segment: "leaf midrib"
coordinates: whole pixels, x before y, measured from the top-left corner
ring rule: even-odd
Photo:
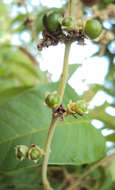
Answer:
[[[0,145],[4,143],[12,141],[20,138],[26,136],[37,133],[43,131],[47,130],[49,128],[47,127],[43,127],[45,128],[37,129],[32,130],[27,133],[21,135],[17,135],[13,137],[5,139],[0,141]],[[75,123],[77,124],[78,123],[87,123],[85,122],[89,123],[89,120],[87,119],[83,119],[85,120],[79,120],[75,121],[77,120],[71,121],[63,121],[65,122],[58,124],[60,123],[57,124],[59,127],[65,125],[71,125]]]

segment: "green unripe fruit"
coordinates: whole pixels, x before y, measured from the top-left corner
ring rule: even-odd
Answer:
[[[90,19],[92,20],[88,20],[85,25],[84,30],[85,33],[89,38],[94,39],[98,37],[99,37],[99,36],[102,32],[102,25],[101,24],[98,20],[94,19]]]
[[[45,102],[50,108],[54,109],[58,106],[60,102],[60,98],[57,92],[53,92],[53,93],[47,95],[45,101]]]
[[[53,32],[51,33],[58,31],[60,31],[61,27],[59,22],[59,18],[62,17],[61,13],[55,12],[50,12],[49,14],[45,14],[43,18],[43,24],[46,29],[48,32]]]
[[[38,149],[34,148],[33,148],[30,154],[31,160],[38,160],[40,158],[41,154],[41,153]]]
[[[18,145],[18,147],[17,145],[15,149],[16,151],[16,158],[19,160],[23,160],[27,157],[28,147],[24,145]]]
[[[76,113],[81,114],[86,113],[88,110],[88,103],[87,103],[83,100],[79,100],[81,101],[77,101],[76,104],[75,109]]]
[[[68,31],[74,30],[75,28],[75,22],[74,18],[70,17],[65,17],[62,21],[62,29],[64,29]]]
[[[32,144],[29,149],[28,154],[28,158],[36,163],[40,158],[43,153],[43,150],[41,149],[36,145]]]

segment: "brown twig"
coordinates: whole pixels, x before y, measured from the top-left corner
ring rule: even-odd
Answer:
[[[37,65],[39,65],[39,63],[31,53],[25,48],[21,46],[17,46],[17,48],[19,48],[24,54],[28,56],[28,57],[32,62],[33,63]]]
[[[83,173],[83,176],[82,174],[80,178],[79,176],[79,179],[73,184],[69,187],[68,186],[67,190],[73,190],[80,185],[82,180],[97,168],[105,163],[109,160],[113,158],[114,156],[115,158],[115,153],[113,153],[108,156],[104,158],[90,168],[89,167],[89,171],[88,169],[87,171]]]

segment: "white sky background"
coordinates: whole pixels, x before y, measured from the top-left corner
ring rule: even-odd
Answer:
[[[90,40],[86,40],[86,45],[82,46],[77,44],[76,42],[72,44],[71,52],[70,53],[69,64],[78,63],[78,64],[82,64],[82,67],[79,67],[75,73],[73,75],[69,81],[69,84],[74,88],[76,92],[80,95],[85,91],[88,89],[88,85],[96,83],[99,84],[104,84],[104,78],[107,73],[109,64],[107,59],[105,57],[101,57],[89,58],[90,56],[98,50],[98,47],[91,42]],[[41,57],[40,59],[38,55],[38,58],[41,63],[40,66],[42,70],[47,70],[51,74],[52,78],[53,81],[57,81],[59,79],[62,69],[63,63],[64,49],[64,45],[60,44],[54,47],[45,48],[41,53]],[[112,102],[112,97],[108,95],[102,91],[101,91],[96,94],[96,95],[92,101],[91,100],[90,108],[92,108],[96,105],[100,105],[107,101],[110,103]],[[41,0],[41,2],[44,6],[55,7],[61,7],[62,3],[64,3],[64,0]],[[95,120],[92,122],[95,127],[99,128],[103,126],[103,123],[99,121]],[[25,32],[22,35],[22,39],[25,40],[25,38],[28,42],[30,39],[29,33]],[[17,35],[14,35],[12,42],[14,44],[18,44],[19,40]],[[107,111],[111,115],[115,116],[115,110],[110,107],[109,107]],[[31,4],[38,5],[39,0],[31,0]],[[103,131],[102,129],[103,136],[104,135],[108,134],[108,130],[104,129]],[[12,14],[14,17],[17,13],[17,9],[13,10]],[[12,1],[10,0],[3,0],[7,3],[9,3]],[[108,27],[109,27],[109,23],[105,23]],[[109,129],[109,133],[113,132]]]

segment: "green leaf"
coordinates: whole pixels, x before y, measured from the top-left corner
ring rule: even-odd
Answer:
[[[102,186],[100,189],[101,190],[112,190],[112,178],[110,174],[109,174],[107,175],[106,176],[106,177]]]
[[[28,89],[32,87],[33,86],[20,86],[22,87],[8,88],[7,89],[5,88],[4,90],[0,91],[0,105],[6,102],[10,99],[17,96],[18,94],[18,96],[23,93]]]
[[[6,35],[8,35],[9,28],[10,24],[10,17],[8,15],[8,7],[5,5],[6,4],[0,1],[0,43],[3,39],[3,37],[4,39]]]
[[[115,133],[111,133],[113,134],[108,135],[105,137],[107,141],[110,141],[115,142]]]
[[[110,173],[112,177],[112,181],[114,181],[115,183],[115,158],[113,158],[109,164],[107,169],[108,173]]]
[[[33,168],[26,168],[12,172],[8,172],[7,174],[0,174],[0,190],[3,190],[5,187],[5,190],[37,190],[44,190],[42,183],[41,174],[41,167],[35,167]],[[52,172],[50,170],[48,173],[48,177],[54,189],[56,190],[58,189],[60,184],[59,180],[52,176]],[[54,171],[59,175],[61,172]]]
[[[40,184],[42,184],[41,179],[41,173],[40,168],[32,168],[30,169],[31,168],[27,169],[21,170],[6,174],[3,175],[2,173],[0,176],[1,180],[0,181],[0,190],[3,190],[3,188],[6,188],[6,190],[12,189],[15,190],[24,190],[28,189],[29,190],[33,190],[33,189],[35,190],[40,189],[38,190],[43,190],[43,186]]]
[[[105,109],[109,106],[111,105],[107,102],[106,102],[101,106],[95,107],[94,109],[90,111],[90,116],[92,119],[96,119],[102,121],[104,123],[104,127],[110,129],[115,129],[115,118],[113,116],[109,115],[105,112]]]
[[[96,84],[92,85],[87,91],[86,90],[82,96],[82,98],[86,100],[87,101],[91,101],[93,99],[97,92],[99,92],[101,90],[102,92],[102,90],[106,93],[112,96],[114,96],[115,95],[115,91],[111,88],[107,88],[103,85]]]
[[[5,83],[3,79],[3,82],[0,82],[0,93],[6,89],[11,88],[16,86],[13,80],[9,79],[10,80],[6,80]]]
[[[22,95],[14,97],[2,105],[0,107],[0,149],[1,153],[0,160],[0,167],[1,171],[13,170],[18,168],[31,167],[35,165],[32,161],[26,160],[22,162],[18,161],[15,156],[14,149],[15,145],[24,144],[28,146],[31,144],[36,144],[42,148],[44,147],[45,140],[50,122],[51,118],[51,111],[48,107],[44,105],[44,100],[46,92],[50,92],[58,89],[59,84],[55,83],[48,83],[24,92]],[[58,121],[55,133],[53,139],[51,148],[52,152],[49,160],[49,164],[64,165],[78,165],[86,163],[91,163],[100,159],[104,155],[105,149],[105,142],[104,138],[99,131],[92,126],[89,119],[85,116],[79,117],[79,119],[74,119],[71,115],[63,122]],[[74,101],[78,100],[79,96],[75,92],[69,85],[66,88],[64,99],[64,106],[68,103],[71,98]],[[41,162],[38,163],[41,164]]]
[[[73,64],[69,65],[69,69],[68,67],[69,72],[68,81],[70,79],[72,75],[76,70],[79,66],[82,66],[79,64]]]
[[[11,24],[14,24],[16,22],[25,22],[23,21],[27,18],[27,14],[21,14],[17,15],[14,19],[13,17]]]
[[[30,50],[24,49],[27,51],[25,55],[24,51],[23,50],[22,52],[20,46],[14,47],[9,44],[2,44],[0,47],[0,81],[1,79],[4,83],[7,81],[13,81],[14,85],[11,86],[29,85],[34,85],[41,83],[39,82],[44,82],[47,80],[47,76],[46,72],[42,72],[40,69],[39,65],[32,60],[32,59],[34,56],[28,51]],[[30,59],[28,56],[33,57]],[[11,85],[9,85],[10,88]],[[36,60],[35,57],[34,59]],[[1,90],[1,85],[0,88]],[[29,56],[27,55],[29,54]]]
[[[28,31],[27,27],[23,24],[20,24],[19,26],[14,29],[13,28],[13,33],[20,33],[24,31]]]
[[[113,81],[115,82],[115,65],[112,65],[110,68],[110,69],[106,77],[108,79],[106,80]]]

